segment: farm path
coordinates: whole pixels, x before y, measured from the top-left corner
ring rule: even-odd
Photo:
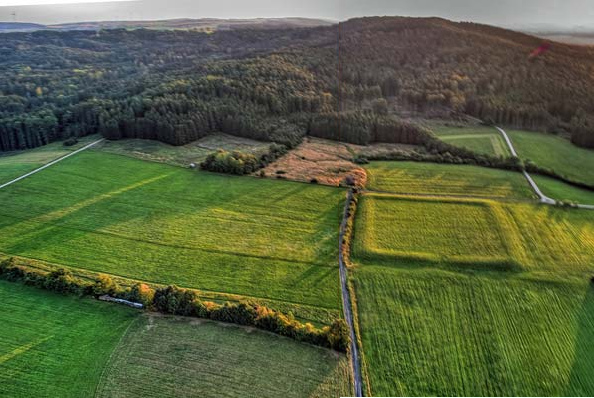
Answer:
[[[62,161],[83,151],[105,140],[102,138],[66,155],[52,161],[38,168],[19,177],[1,185],[0,184],[0,189],[4,188],[26,178],[43,170],[57,163]]]
[[[344,315],[349,329],[350,341],[350,350],[353,373],[355,396],[362,397],[362,382],[359,357],[356,337],[355,336],[354,321],[348,283],[347,271],[343,255],[343,239],[346,232],[347,223],[349,215],[349,206],[353,198],[354,193],[351,188],[347,194],[347,199],[345,205],[342,222],[340,226],[339,241],[339,268],[342,298]]]
[[[545,195],[540,189],[528,172],[524,170],[523,173],[525,177],[536,194],[538,195],[540,202],[549,205],[556,205],[557,201]],[[519,157],[515,149],[511,140],[505,131],[501,128],[496,126],[496,128],[503,136],[511,152],[513,157]],[[577,204],[576,207],[581,209],[594,210],[594,205]]]

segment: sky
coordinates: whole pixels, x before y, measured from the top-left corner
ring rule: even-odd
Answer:
[[[275,0],[140,0],[130,1],[124,0],[87,3],[94,0],[78,0],[86,4],[48,4],[53,3],[77,2],[77,0],[0,0],[0,21],[34,22],[48,24],[66,22],[106,20],[126,20],[217,17],[222,18],[286,17],[293,16],[339,20],[368,15],[435,16],[456,20],[471,21],[511,27],[548,26],[562,28],[572,28],[578,26],[594,27],[594,0]]]

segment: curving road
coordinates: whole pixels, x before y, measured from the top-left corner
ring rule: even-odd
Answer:
[[[523,173],[532,188],[539,198],[539,202],[550,205],[556,205],[557,201],[543,194],[539,187],[530,175],[524,169]],[[502,128],[495,126],[495,127],[503,136],[509,148],[511,153],[513,157],[518,157],[517,153],[513,145],[511,140],[507,134]],[[575,207],[580,208],[578,209],[594,210],[594,205],[576,204]]]
[[[350,349],[354,383],[355,397],[362,397],[362,382],[360,364],[356,336],[355,336],[353,315],[348,285],[347,271],[343,256],[343,239],[345,234],[348,218],[348,209],[353,197],[353,191],[351,188],[348,192],[339,233],[339,264],[341,291],[343,306],[344,316],[348,326],[351,343],[350,344]]]

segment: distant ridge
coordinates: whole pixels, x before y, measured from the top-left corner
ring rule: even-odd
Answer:
[[[0,22],[0,32],[8,32],[44,30],[57,30],[61,31],[82,30],[123,29],[194,30],[225,30],[241,28],[258,28],[262,29],[281,28],[303,28],[308,27],[331,26],[333,22],[320,19],[298,18],[267,18],[245,19],[227,19],[205,18],[203,19],[179,19],[144,21],[109,21],[83,22],[47,25],[28,23],[22,23]]]

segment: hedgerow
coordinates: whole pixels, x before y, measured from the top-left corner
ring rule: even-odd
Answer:
[[[349,340],[347,327],[343,319],[337,319],[329,326],[318,328],[309,323],[300,323],[291,314],[287,315],[258,304],[250,302],[229,303],[221,304],[200,300],[196,292],[172,286],[154,289],[145,284],[137,283],[131,287],[124,288],[119,285],[108,275],[100,275],[94,280],[85,280],[74,277],[69,270],[59,269],[48,273],[16,264],[14,257],[0,262],[0,279],[23,283],[63,294],[98,297],[106,294],[118,298],[141,303],[147,308],[169,314],[204,318],[224,322],[255,327],[304,342],[340,351],[346,352]]]
[[[229,152],[224,150],[219,150],[208,155],[206,159],[201,164],[201,168],[207,171],[240,175],[250,174],[265,167],[287,153],[287,146],[274,143],[270,145],[268,152],[263,154],[258,158],[252,154],[248,154],[238,151]]]

